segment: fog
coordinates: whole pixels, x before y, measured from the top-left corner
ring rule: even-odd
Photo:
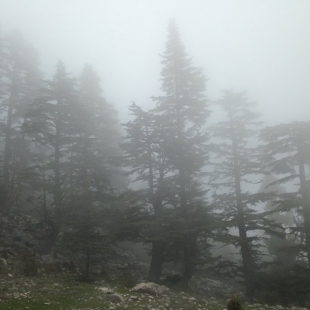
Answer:
[[[270,124],[305,119],[309,116],[310,80],[310,2],[306,0],[293,1],[289,0],[255,1],[238,0],[230,1],[177,1],[119,0],[107,1],[81,0],[51,1],[27,0],[0,0],[0,21],[2,34],[14,28],[21,30],[27,40],[34,44],[40,55],[42,71],[49,77],[54,72],[57,59],[61,59],[73,75],[78,75],[85,63],[91,63],[101,78],[105,97],[117,108],[121,122],[127,120],[129,103],[133,101],[146,108],[152,105],[151,96],[160,94],[160,55],[163,51],[166,40],[166,29],[170,19],[174,19],[178,25],[182,40],[195,65],[203,67],[207,80],[207,95],[211,101],[221,97],[221,89],[247,90],[250,99],[257,101],[264,118]]]
[[[309,206],[310,122],[310,2],[306,0],[169,0],[0,0],[0,273],[15,281],[15,276],[39,276],[47,272],[67,271],[75,278],[104,285],[111,280],[121,280],[128,288],[145,281],[174,286],[209,297],[220,296],[226,300],[240,288],[247,301],[265,304],[297,305],[304,308],[309,305],[309,292],[303,289],[310,286],[310,210]],[[208,277],[212,281],[226,278],[233,284],[224,288],[224,282],[216,282],[214,293],[209,290]],[[0,281],[0,291],[5,292],[4,299],[19,297]],[[32,49],[32,44],[40,56],[40,69]],[[237,294],[230,301],[239,303]]]

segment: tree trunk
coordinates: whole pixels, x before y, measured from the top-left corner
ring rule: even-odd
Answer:
[[[42,178],[43,200],[43,216],[45,221],[47,221],[48,217],[47,213],[47,209],[46,194],[46,186],[45,171],[43,170]]]
[[[158,186],[156,195],[154,192],[155,191],[154,186],[154,180],[153,165],[152,156],[151,139],[149,129],[149,119],[147,113],[145,113],[145,129],[147,146],[148,162],[149,178],[148,182],[149,188],[149,199],[153,206],[154,212],[154,216],[157,218],[161,216],[162,212],[161,189],[162,184],[163,180],[163,175],[160,171],[160,177],[158,181]],[[162,270],[163,258],[163,254],[165,245],[163,240],[157,240],[152,242],[151,262],[149,270],[148,278],[150,282],[159,283]]]
[[[54,151],[55,157],[55,188],[54,192],[55,200],[55,213],[56,221],[59,225],[61,218],[61,192],[60,171],[60,134],[61,136],[60,129],[61,123],[59,110],[59,106],[62,100],[58,99],[57,104],[57,112],[55,140],[55,147]]]
[[[179,176],[180,196],[180,213],[183,220],[186,224],[188,221],[189,207],[188,202],[188,198],[186,192],[186,184],[187,184],[184,159],[184,146],[183,148],[184,138],[182,128],[183,124],[179,105],[177,105],[176,113],[177,119],[177,132],[178,154],[178,160],[177,167]],[[197,249],[196,241],[197,237],[193,237],[193,232],[187,232],[182,235],[183,241],[183,266],[182,281],[181,283],[182,287],[187,288],[188,284],[195,272],[196,267]],[[177,82],[176,84],[176,101],[179,101]]]
[[[254,271],[250,249],[247,240],[247,236],[245,222],[243,206],[241,187],[240,167],[239,162],[238,148],[236,140],[234,134],[234,130],[233,121],[230,115],[231,137],[232,141],[233,161],[234,162],[233,169],[235,184],[235,192],[237,208],[237,218],[239,234],[242,259],[246,285],[246,297],[251,303],[253,300],[255,289],[255,284]]]
[[[164,253],[166,245],[164,241],[159,239],[152,242],[151,261],[148,277],[150,282],[159,283],[162,270],[162,265],[164,261]],[[160,188],[154,197],[153,204],[153,206],[156,219],[158,219],[162,214],[162,203],[160,195]],[[163,229],[161,228],[163,227],[159,226],[158,230]],[[157,234],[161,234],[160,230]],[[155,236],[155,238],[157,237],[159,236]]]
[[[15,77],[15,72],[13,75],[11,87],[11,91],[8,103],[7,121],[5,131],[5,144],[4,148],[3,171],[3,178],[5,193],[5,201],[4,208],[2,214],[9,214],[11,206],[10,199],[10,163],[12,152],[12,139],[11,135],[13,119],[13,107],[15,103],[15,91],[16,86]]]
[[[165,246],[163,241],[162,240],[159,240],[152,242],[152,251],[151,262],[149,270],[148,278],[150,282],[159,283],[162,270],[163,258],[163,254]]]
[[[85,280],[87,280],[89,279],[90,269],[90,251],[89,246],[87,246],[86,253],[86,263],[85,276],[84,274]]]
[[[11,137],[12,117],[12,113],[13,111],[11,95],[9,102],[9,107],[8,111],[6,128],[5,133],[5,145],[4,156],[3,173],[4,183],[5,185],[9,185],[10,181],[10,170],[9,165],[10,167],[11,151]]]
[[[241,251],[244,272],[245,276],[246,288],[246,297],[251,303],[253,300],[255,289],[255,285],[254,272],[250,250],[247,240],[246,228],[245,226],[243,208],[243,204],[241,199],[240,178],[239,176],[239,182],[236,182],[236,188],[237,210],[237,217],[239,234]]]
[[[304,218],[305,231],[306,237],[306,248],[308,263],[308,268],[310,268],[310,208],[308,196],[307,182],[306,178],[305,167],[305,162],[304,157],[305,155],[302,149],[302,141],[298,140],[297,143],[298,150],[297,151],[299,172],[300,186],[301,194],[302,206]]]
[[[183,252],[184,258],[183,265],[182,280],[181,284],[183,288],[187,288],[188,284],[195,272],[196,268],[197,247],[196,242],[197,237],[193,236],[193,235],[189,233],[184,236],[184,245]]]

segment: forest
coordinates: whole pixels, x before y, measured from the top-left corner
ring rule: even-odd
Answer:
[[[73,76],[67,71],[65,63],[60,60],[56,63],[53,77],[46,79],[39,65],[39,56],[35,49],[18,30],[0,36],[0,161],[1,165],[0,202],[1,225],[17,218],[31,218],[36,220],[36,231],[45,234],[39,247],[27,246],[23,257],[35,259],[52,252],[70,250],[83,260],[81,271],[83,279],[91,279],[93,263],[99,255],[108,256],[112,247],[122,242],[145,246],[149,256],[148,282],[160,283],[164,264],[172,263],[179,267],[180,276],[176,281],[181,288],[186,289],[197,270],[211,277],[235,280],[244,287],[245,296],[250,302],[257,296],[267,296],[283,304],[305,302],[310,295],[310,177],[310,121],[296,121],[267,126],[256,108],[255,98],[250,98],[246,91],[224,90],[220,100],[209,100],[207,88],[208,82],[202,69],[194,65],[192,55],[188,55],[176,23],[170,20],[164,49],[160,55],[160,88],[157,93],[149,94],[154,106],[146,110],[133,101],[129,107],[130,119],[124,123],[119,122],[116,109],[104,96],[100,78],[92,64],[81,64],[80,76]],[[6,236],[1,229],[0,236],[0,257],[7,260],[14,256],[5,240]],[[217,123],[210,122],[210,117],[215,109],[220,115]]]

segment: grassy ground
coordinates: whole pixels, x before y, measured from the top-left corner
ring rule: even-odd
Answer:
[[[13,278],[1,279],[0,294],[0,309],[25,310],[23,309],[36,310],[46,309],[49,310],[78,310],[113,309],[117,310],[124,309],[132,310],[169,309],[198,310],[198,309],[219,310],[226,308],[223,302],[212,299],[208,301],[200,297],[195,297],[189,294],[171,291],[165,295],[159,296],[151,296],[146,294],[136,293],[132,292],[121,283],[116,282],[107,284],[117,294],[122,296],[118,297],[102,293],[98,288],[102,285],[79,282],[72,279],[56,277],[26,277],[24,278]],[[123,298],[123,302],[117,298]]]
[[[171,290],[164,295],[158,296],[152,296],[145,294],[131,292],[123,282],[115,282],[104,285],[114,290],[115,294],[105,294],[98,289],[102,285],[96,284],[90,284],[76,281],[68,276],[64,277],[50,276],[50,277],[9,277],[0,279],[0,310],[22,310],[26,309],[33,310],[96,310],[119,310],[123,309],[134,310],[177,310],[223,310],[227,309],[227,300],[218,300],[214,298],[205,299],[203,296],[195,296],[191,294]],[[243,306],[244,310],[278,310],[283,307],[270,307],[257,304],[253,305],[248,304]]]

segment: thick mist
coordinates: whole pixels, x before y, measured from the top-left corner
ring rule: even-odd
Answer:
[[[221,89],[247,90],[252,100],[257,101],[266,121],[272,124],[298,119],[304,119],[309,112],[310,52],[310,28],[309,15],[310,5],[308,1],[291,1],[287,0],[261,1],[138,1],[93,1],[35,1],[1,0],[0,21],[2,32],[17,28],[22,31],[26,39],[32,42],[39,51],[43,71],[49,75],[53,73],[57,59],[62,60],[72,74],[77,75],[84,63],[90,63],[95,67],[102,80],[102,86],[106,98],[117,107],[122,121],[127,120],[128,108],[132,100],[145,107],[152,105],[148,97],[159,94],[160,54],[163,50],[166,38],[166,25],[170,19],[174,19],[177,23],[188,54],[192,56],[196,65],[202,67],[209,80],[207,84],[207,93],[210,100],[219,99]]]
[[[308,307],[310,300],[310,134],[309,106],[310,90],[310,2],[282,0],[181,1],[147,0],[43,0],[0,0],[0,275],[0,303],[5,300],[7,308],[18,298],[31,296],[27,302],[37,302],[39,288],[50,285],[57,274],[66,285],[54,285],[65,290],[78,286],[72,279],[91,284],[69,294],[70,309],[82,309],[89,300],[96,306],[113,309],[140,309],[145,303],[148,309],[218,309],[228,302],[227,309],[240,309],[243,300],[254,304],[252,310],[264,309],[256,304]],[[59,304],[60,289],[50,297],[45,289],[39,295],[49,299],[43,305]],[[142,292],[153,294],[154,298],[137,297],[142,286]],[[199,297],[184,296],[193,293]],[[209,308],[216,296],[217,301]]]

